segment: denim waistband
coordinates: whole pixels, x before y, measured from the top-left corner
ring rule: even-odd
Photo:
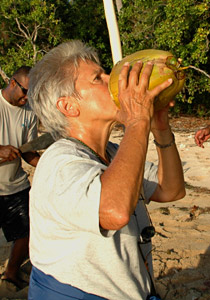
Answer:
[[[87,293],[79,289],[68,284],[61,283],[52,276],[51,275],[47,275],[35,267],[33,265],[31,274],[30,279],[29,291],[28,300],[68,300],[72,299],[87,300],[106,300],[105,298],[92,294]]]

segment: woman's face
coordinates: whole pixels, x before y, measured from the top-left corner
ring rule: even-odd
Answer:
[[[104,70],[97,64],[91,61],[81,61],[79,65],[78,74],[76,81],[76,89],[81,97],[81,101],[79,101],[80,109],[80,113],[89,118],[93,119],[97,119],[113,121],[115,118],[116,113],[118,109],[114,103],[109,92],[108,87],[109,75],[105,74]]]

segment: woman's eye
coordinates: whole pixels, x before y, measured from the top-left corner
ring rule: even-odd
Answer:
[[[98,75],[93,79],[96,81],[101,81],[102,79],[100,75]]]

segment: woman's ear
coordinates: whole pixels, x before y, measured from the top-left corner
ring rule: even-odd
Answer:
[[[74,98],[70,97],[61,97],[57,99],[56,105],[57,109],[67,117],[76,117],[80,115],[79,105],[78,103]]]

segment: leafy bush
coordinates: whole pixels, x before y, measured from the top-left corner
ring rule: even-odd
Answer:
[[[138,50],[147,49],[151,48],[156,49],[167,50],[177,57],[182,59],[183,66],[187,66],[191,65],[208,73],[210,69],[210,51],[209,47],[210,29],[210,0],[203,0],[199,1],[193,0],[135,0],[124,0],[122,9],[119,16],[119,26],[121,34],[123,51],[124,55],[130,54]],[[195,113],[196,112],[200,115],[209,115],[210,105],[210,79],[202,73],[192,69],[187,69],[186,72],[187,77],[185,87],[181,93],[177,97],[178,104],[177,109],[190,111]]]

